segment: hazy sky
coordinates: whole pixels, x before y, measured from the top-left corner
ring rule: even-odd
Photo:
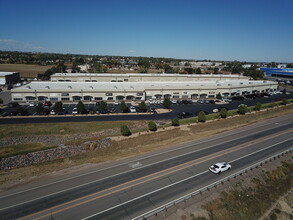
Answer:
[[[0,50],[10,50],[44,52],[134,56],[167,57],[186,59],[200,59],[223,60],[293,62],[293,0],[102,0],[0,0]]]

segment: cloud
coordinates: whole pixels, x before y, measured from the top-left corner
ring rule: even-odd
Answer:
[[[130,50],[127,52],[131,53],[135,53],[135,50]]]
[[[16,40],[10,39],[0,39],[0,50],[4,50],[21,51],[29,51],[27,52],[36,51],[41,51],[45,49],[44,47],[37,45],[35,45],[31,43],[21,42]]]
[[[12,45],[16,45],[18,42],[19,41],[8,39],[0,39],[0,44]]]

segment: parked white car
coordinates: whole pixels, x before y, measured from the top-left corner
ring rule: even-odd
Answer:
[[[72,113],[73,114],[78,114],[78,112],[77,108],[73,108]]]
[[[136,112],[136,108],[134,106],[130,106],[129,108],[130,112],[135,113]]]
[[[231,165],[225,162],[220,162],[218,163],[217,163],[213,165],[209,168],[210,171],[216,174],[220,174],[220,173],[231,169]]]
[[[56,114],[54,110],[51,110],[50,113],[50,115],[55,115]]]
[[[174,99],[172,100],[171,101],[172,104],[177,104],[177,100]]]

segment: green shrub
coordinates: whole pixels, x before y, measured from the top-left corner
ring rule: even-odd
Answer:
[[[148,129],[151,131],[156,131],[157,130],[157,126],[156,123],[155,123],[152,121],[151,120],[148,124]]]
[[[254,108],[255,111],[260,111],[262,107],[262,104],[259,102],[257,102]]]
[[[273,102],[269,104],[268,107],[272,108],[277,106],[279,105],[275,102]]]
[[[221,109],[219,114],[221,118],[227,118],[228,114],[228,112],[226,108],[223,108]]]
[[[125,136],[130,136],[131,135],[131,131],[129,130],[128,126],[124,125],[122,125],[120,130],[122,135]]]
[[[86,113],[86,109],[82,101],[80,100],[76,106],[78,112],[82,114]]]
[[[179,123],[179,119],[177,118],[176,118],[172,119],[171,123],[172,121],[172,126],[179,126],[180,124]]]
[[[100,113],[107,112],[108,106],[107,108],[107,103],[105,101],[101,101],[99,104],[99,105],[98,109]]]
[[[54,108],[53,108],[56,113],[62,112],[63,107],[63,103],[60,101],[59,101],[55,103]]]
[[[242,104],[240,106],[239,104],[238,110],[238,114],[246,114],[248,111],[248,109],[246,105]]]
[[[206,120],[206,116],[204,112],[202,110],[200,113],[199,111],[198,118],[198,122],[205,122]]]
[[[128,108],[124,101],[122,101],[119,106],[120,110],[124,113],[128,112],[129,109]]]
[[[222,96],[220,92],[216,95],[216,99],[217,99],[221,100],[222,98]]]
[[[144,101],[143,101],[139,104],[139,108],[141,112],[145,112],[146,110],[146,105]]]
[[[171,102],[169,98],[165,98],[163,102],[163,107],[167,109],[170,109],[171,107]]]
[[[284,98],[282,101],[282,104],[285,105],[290,104],[290,101],[289,100]]]

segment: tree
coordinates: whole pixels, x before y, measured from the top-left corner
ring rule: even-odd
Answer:
[[[179,126],[180,124],[179,123],[179,119],[178,118],[174,118],[173,120],[172,118],[171,124],[172,122],[172,126]]]
[[[164,64],[163,67],[165,73],[173,73],[174,72],[172,67],[170,65],[166,64]]]
[[[221,100],[222,98],[222,96],[220,92],[216,95],[216,99]]]
[[[204,112],[202,110],[200,113],[199,111],[198,118],[198,122],[205,122],[206,120],[206,116]]]
[[[108,108],[107,107],[107,103],[105,101],[101,101],[99,105],[99,109],[98,109],[100,113],[104,113],[107,112]]]
[[[42,103],[38,103],[36,107],[35,108],[37,113],[39,114],[43,114],[45,109],[44,108]]]
[[[218,74],[219,69],[220,68],[216,67],[213,69],[214,73],[214,74]]]
[[[54,109],[55,113],[59,113],[62,112],[63,108],[61,107],[63,107],[63,103],[60,101],[58,102],[56,102],[54,106]]]
[[[238,113],[241,114],[246,114],[248,110],[247,105],[243,104],[242,104],[240,105],[239,105],[238,109]]]
[[[188,74],[194,74],[195,73],[195,69],[191,68],[184,68],[184,71]]]
[[[87,113],[86,112],[85,106],[84,105],[82,101],[80,100],[76,106],[78,113],[83,114]]]
[[[124,101],[122,101],[119,106],[119,108],[123,113],[127,113],[129,109],[128,108]]]
[[[56,67],[57,71],[58,72],[62,73],[66,72],[66,67],[67,67],[64,63],[64,61],[59,61]]]
[[[156,123],[155,123],[152,121],[151,120],[148,124],[148,129],[151,131],[156,131],[157,130],[157,126]]]
[[[199,68],[196,69],[196,74],[202,74],[201,69]]]
[[[146,110],[146,106],[145,101],[143,101],[139,104],[139,108],[141,112],[145,112]]]
[[[104,64],[98,62],[94,62],[92,65],[90,72],[93,73],[102,73],[107,72],[107,67],[103,65]]]
[[[164,108],[169,109],[171,108],[171,102],[169,98],[164,98],[163,105]]]
[[[145,59],[142,59],[144,60],[140,60],[138,63],[139,68],[140,66],[140,72],[143,73],[147,73],[149,68],[150,68],[151,65],[149,61]]]
[[[120,129],[122,135],[125,136],[130,136],[131,135],[131,131],[129,129],[126,125],[122,125]]]
[[[0,98],[0,104],[3,104],[3,100],[4,99]]]
[[[18,105],[16,109],[16,111],[18,115],[22,115],[23,116],[28,115],[28,112],[26,108],[25,110],[22,106]]]
[[[259,102],[257,102],[254,108],[254,110],[259,111],[261,110],[262,104]]]
[[[220,111],[220,113],[219,113],[221,118],[227,118],[228,114],[228,112],[226,108],[222,108]]]

